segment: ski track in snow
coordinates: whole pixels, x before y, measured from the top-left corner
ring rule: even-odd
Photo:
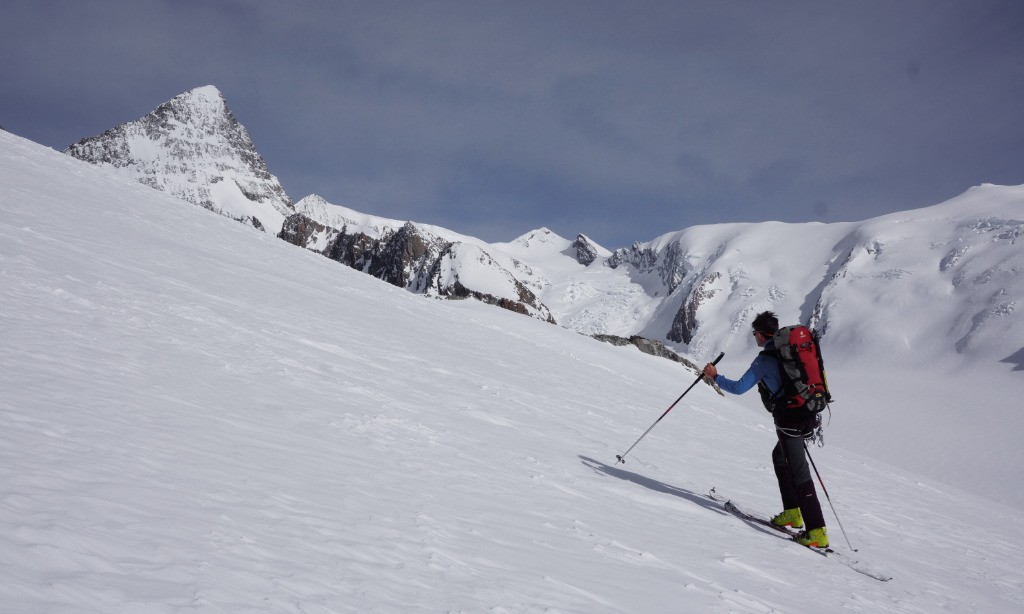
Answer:
[[[724,398],[700,385],[618,466],[614,460],[693,378],[678,365],[474,302],[441,302],[412,295],[232,222],[0,132],[0,473],[0,605],[9,612],[824,612],[1018,612],[1024,609],[1024,529],[1020,512],[835,447],[812,450],[848,533],[864,560],[896,576],[884,585],[747,525],[702,496],[712,485],[749,509],[769,514],[779,505],[769,458],[774,436],[754,398]],[[834,546],[846,548],[837,524],[829,524]]]

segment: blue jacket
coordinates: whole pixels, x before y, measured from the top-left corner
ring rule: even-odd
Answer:
[[[738,395],[746,392],[755,386],[762,379],[774,397],[781,391],[782,383],[780,378],[778,361],[774,357],[760,353],[753,361],[748,369],[739,380],[731,380],[719,374],[715,377],[715,383],[724,391]],[[772,344],[770,340],[764,349],[770,349]]]
[[[748,369],[739,380],[731,380],[720,375],[716,376],[715,381],[722,390],[734,394],[743,394],[760,382],[764,383],[773,398],[781,392],[783,387],[781,377],[779,372],[780,366],[776,357],[762,351],[753,361]],[[762,401],[767,409],[773,414],[775,424],[779,427],[787,429],[800,429],[800,432],[807,433],[813,431],[816,415],[802,410],[790,410],[783,407],[777,409],[770,406],[771,402],[762,395]],[[774,343],[770,340],[762,350],[774,351]]]

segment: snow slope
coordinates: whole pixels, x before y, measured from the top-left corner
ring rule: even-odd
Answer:
[[[585,333],[637,334],[664,341],[679,313],[686,313],[690,342],[668,345],[700,364],[724,350],[723,374],[738,379],[758,350],[750,334],[750,323],[758,311],[773,309],[784,323],[808,322],[822,331],[830,383],[836,400],[828,437],[844,447],[1024,509],[1024,450],[1019,442],[1024,416],[1015,401],[1024,393],[1024,324],[1019,307],[1024,303],[1024,186],[984,185],[935,206],[850,224],[729,224],[694,227],[639,244],[584,267],[565,252],[568,240],[539,231],[498,247],[527,262],[543,282],[538,294],[559,323]],[[615,269],[607,265],[616,258],[623,260]]]
[[[406,292],[124,178],[8,134],[0,134],[0,565],[0,604],[9,612],[480,612],[1019,612],[1024,606],[1024,522],[1019,511],[832,445],[813,453],[862,563],[896,577],[884,584],[725,514],[700,495],[713,486],[759,512],[778,507],[769,461],[774,434],[753,399],[722,398],[701,384],[638,446],[626,465],[610,465],[695,376],[678,365],[472,301],[440,302]],[[833,542],[845,551],[842,533],[831,523]]]

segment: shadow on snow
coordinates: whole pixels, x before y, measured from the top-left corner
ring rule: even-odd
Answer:
[[[679,497],[722,515],[729,515],[720,504],[712,500],[706,495],[695,493],[686,489],[677,487],[622,469],[601,462],[585,456],[579,455],[581,463],[595,472],[630,482],[654,491]]]

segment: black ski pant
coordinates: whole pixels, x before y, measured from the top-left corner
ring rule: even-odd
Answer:
[[[803,436],[798,434],[800,429],[793,431],[776,428],[779,440],[774,449],[772,456],[784,509],[790,509],[799,507],[807,530],[824,527],[825,523],[812,478],[810,466],[807,459]]]

